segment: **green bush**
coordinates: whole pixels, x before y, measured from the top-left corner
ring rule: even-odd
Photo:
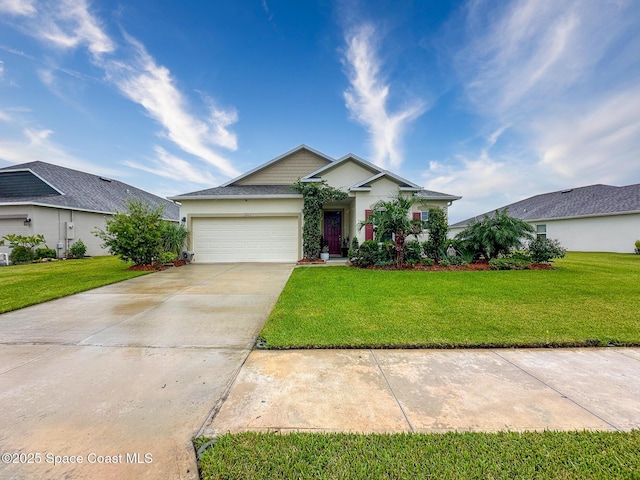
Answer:
[[[429,258],[435,261],[443,256],[444,256],[444,252],[438,251],[436,245],[432,242],[427,240],[421,244],[423,253],[425,257]]]
[[[529,243],[528,252],[532,260],[537,263],[548,263],[557,258],[564,258],[566,254],[566,250],[561,246],[559,241],[555,239],[550,239],[538,237]]]
[[[396,258],[396,247],[394,242],[384,242],[378,249],[377,257],[374,263],[375,266],[386,266],[390,265],[394,263]]]
[[[150,265],[158,258],[163,251],[163,240],[162,235],[164,224],[162,217],[163,205],[155,207],[138,201],[129,201],[127,212],[118,212],[114,214],[113,218],[107,221],[105,230],[99,229],[94,230],[94,234],[104,241],[103,248],[108,248],[112,254],[117,255],[125,262],[130,261],[137,265]]]
[[[489,259],[496,258],[501,255],[505,256],[509,254],[511,250],[520,246],[523,240],[532,239],[535,231],[533,227],[528,223],[520,219],[508,216],[506,208],[502,210],[497,210],[493,216],[485,215],[481,221],[472,223],[455,237],[456,239],[464,241],[477,257],[482,256]]]
[[[431,255],[427,255],[429,256],[437,261],[443,256],[442,254],[446,249],[448,245],[447,237],[449,229],[448,225],[447,216],[444,210],[438,207],[433,207],[428,210],[429,214],[428,227],[428,249]]]
[[[10,262],[14,264],[27,263],[32,261],[36,259],[36,255],[32,249],[28,247],[20,245],[17,245],[13,247],[9,257]]]
[[[635,243],[635,252],[636,254],[640,254],[640,240],[636,240]]]
[[[358,248],[352,261],[356,266],[361,267],[365,267],[369,266],[374,265],[378,258],[378,254],[379,250],[378,243],[374,240],[366,240]]]
[[[35,255],[36,259],[51,258],[51,259],[56,258],[57,258],[57,254],[55,250],[47,247],[43,247],[45,248],[37,248],[35,251]]]
[[[501,257],[499,258],[494,258],[489,261],[489,265],[491,270],[523,270],[528,269],[531,263],[529,260],[521,258],[507,257]]]
[[[351,243],[351,247],[348,252],[348,258],[351,259],[357,256],[358,255],[359,243],[357,237],[354,237]]]
[[[465,257],[458,255],[454,256],[446,256],[441,259],[440,264],[444,266],[452,265],[459,266],[465,266],[469,265],[470,261]]]
[[[405,252],[404,259],[406,263],[410,265],[414,265],[422,261],[422,247],[421,243],[417,240],[411,240],[405,243]]]
[[[170,263],[177,259],[176,258],[175,252],[171,252],[165,251],[160,254],[158,258],[158,263],[161,264]]]
[[[73,256],[75,258],[82,258],[85,256],[86,252],[87,249],[85,244],[83,243],[81,239],[78,239],[77,241],[73,243],[69,249],[69,254]]]

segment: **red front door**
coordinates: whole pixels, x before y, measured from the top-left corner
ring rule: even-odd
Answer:
[[[341,211],[324,211],[324,241],[329,245],[329,254],[340,254],[341,252],[342,226]]]

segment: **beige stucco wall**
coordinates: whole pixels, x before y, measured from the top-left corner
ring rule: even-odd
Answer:
[[[371,177],[376,173],[351,160],[348,160],[341,163],[337,166],[321,173],[321,177],[331,186],[346,191],[352,186]]]
[[[109,254],[108,250],[101,248],[102,241],[90,232],[97,227],[104,228],[107,216],[103,214],[29,205],[25,206],[12,206],[0,206],[0,215],[11,214],[27,214],[31,220],[30,226],[24,226],[24,220],[0,220],[0,237],[12,233],[28,236],[40,234],[44,235],[48,247],[57,251],[60,256],[65,256],[69,247],[80,238],[87,247],[87,255],[93,256]],[[72,221],[74,226],[70,235],[74,237],[68,239],[66,223]],[[0,248],[0,252],[10,253],[10,249],[5,246]],[[57,248],[58,242],[62,243],[62,249]]]
[[[558,239],[563,247],[570,251],[612,252],[625,253],[634,253],[634,242],[640,238],[640,213],[634,214],[616,215],[530,222],[535,227],[543,224],[547,226],[546,230],[547,238],[552,239]],[[451,238],[460,232],[463,228],[457,228],[450,231]]]
[[[281,159],[257,172],[234,183],[234,185],[289,185],[294,183],[300,178],[328,164],[328,160],[308,150],[301,150]]]

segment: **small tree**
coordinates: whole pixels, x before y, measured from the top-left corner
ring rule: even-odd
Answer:
[[[105,230],[96,229],[92,232],[104,242],[103,248],[108,248],[112,254],[117,255],[125,262],[130,261],[137,265],[151,264],[159,257],[163,250],[162,239],[163,222],[162,217],[164,205],[154,207],[136,200],[131,200],[128,204],[127,212],[118,212],[114,214],[113,218],[107,221]]]
[[[373,210],[369,218],[359,224],[359,228],[370,224],[374,225],[376,232],[376,238],[379,242],[387,234],[393,234],[396,257],[396,266],[400,268],[404,262],[404,255],[405,241],[406,237],[416,233],[416,224],[409,216],[412,206],[419,200],[414,197],[409,197],[399,194],[390,201],[379,201],[373,206]]]
[[[347,198],[347,193],[327,185],[326,181],[309,183],[298,181],[290,187],[303,196],[303,215],[304,219],[303,230],[303,248],[304,256],[310,258],[316,258],[320,255],[322,237],[321,226],[323,205],[327,202],[341,200]]]
[[[472,223],[455,237],[465,242],[467,246],[475,252],[477,256],[482,255],[489,259],[494,258],[501,254],[506,255],[514,248],[520,246],[523,240],[532,239],[535,231],[533,227],[525,221],[512,217],[508,216],[506,208],[502,210],[497,210],[493,216],[485,215],[481,221]]]
[[[431,252],[435,261],[439,262],[442,254],[446,248],[448,231],[449,231],[447,216],[445,211],[438,207],[433,207],[428,210],[428,245],[427,249]]]

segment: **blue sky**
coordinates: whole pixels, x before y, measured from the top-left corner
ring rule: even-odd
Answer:
[[[538,193],[598,183],[621,185],[640,183],[640,2],[635,0],[409,1],[329,1],[224,0],[210,1],[138,0],[134,2],[74,0],[0,0],[0,166],[39,160],[113,177],[165,197],[218,185],[303,143],[336,158],[351,152],[430,189],[465,197],[450,208],[450,220],[454,222]]]

